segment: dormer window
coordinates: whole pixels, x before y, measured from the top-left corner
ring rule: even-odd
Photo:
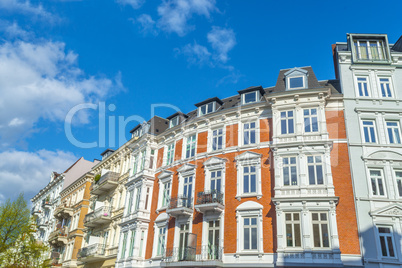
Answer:
[[[353,55],[353,62],[370,62],[387,63],[389,60],[389,50],[388,45],[387,36],[383,34],[349,34],[350,44],[350,49]]]
[[[308,71],[304,69],[300,68],[293,68],[288,71],[284,74],[285,78],[286,90],[303,89],[308,87],[307,79]]]
[[[290,77],[288,78],[289,88],[290,89],[304,88],[305,87],[304,78],[303,76],[298,76],[300,77]]]
[[[211,113],[215,111],[216,102],[213,102],[206,104],[199,107],[198,110],[198,116],[201,116],[206,114]]]
[[[179,116],[176,116],[172,118],[169,123],[170,124],[169,127],[172,128],[178,125],[179,123]]]
[[[218,110],[223,103],[218,97],[213,97],[196,104],[194,105],[199,108],[197,110],[198,116],[202,116],[207,114],[212,113]]]
[[[239,94],[241,94],[241,103],[244,105],[249,104],[256,103],[260,101],[262,94],[263,96],[265,92],[264,89],[260,86],[256,86],[258,87],[250,87],[246,89],[238,91]]]

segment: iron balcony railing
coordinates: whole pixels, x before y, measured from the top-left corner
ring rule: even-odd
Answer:
[[[86,215],[84,219],[84,223],[86,223],[94,220],[95,219],[102,217],[102,216],[107,217],[111,217],[111,207],[109,206],[103,206]]]
[[[210,190],[212,191],[208,191],[198,192],[197,197],[197,204],[202,204],[219,203],[223,205],[224,198],[224,194],[220,191],[216,190]]]
[[[223,251],[223,247],[216,246],[212,245],[207,246],[189,247],[175,247],[166,249],[165,253],[161,261],[168,262],[192,261],[211,261],[213,260],[218,261],[222,261]]]
[[[83,258],[91,256],[100,255],[104,255],[105,253],[105,245],[103,244],[97,243],[83,248],[78,251],[78,258]]]
[[[182,208],[183,207],[188,208],[192,208],[193,200],[193,198],[192,197],[180,196],[179,197],[175,197],[170,199],[168,209]]]

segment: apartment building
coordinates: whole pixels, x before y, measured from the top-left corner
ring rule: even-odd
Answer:
[[[37,227],[37,231],[34,237],[39,241],[45,242],[44,244],[48,245],[48,238],[50,233],[54,230],[56,223],[53,217],[53,213],[55,209],[60,203],[60,199],[59,194],[62,189],[64,181],[65,173],[61,174],[52,171],[49,183],[42,189],[31,199],[32,205],[31,214],[34,218],[36,222]]]
[[[66,170],[64,178],[64,184],[59,196],[60,201],[58,206],[55,209],[53,215],[56,224],[54,230],[49,234],[48,241],[51,247],[51,266],[73,267],[77,267],[77,255],[78,251],[81,247],[83,238],[83,220],[88,211],[89,203],[89,192],[93,179],[93,174],[90,172],[92,167],[99,161],[95,160],[94,162],[79,158],[70,168]]]
[[[102,154],[102,160],[92,168],[92,172],[95,176],[91,186],[90,195],[90,205],[88,213],[84,219],[84,238],[82,246],[78,254],[79,267],[91,268],[108,267],[115,267],[118,248],[118,240],[120,232],[120,225],[123,214],[126,190],[124,186],[128,179],[131,160],[131,150],[129,146],[137,139],[132,139],[115,151],[110,149],[105,150]]]
[[[402,211],[402,152],[401,135],[402,113],[401,103],[402,97],[402,39],[400,38],[394,45],[390,44],[386,34],[347,34],[346,42],[336,43],[334,50],[335,71],[339,80],[344,99],[347,136],[349,145],[350,164],[353,181],[359,231],[360,235],[361,249],[366,267],[402,267],[402,223],[401,219]]]
[[[311,67],[280,70],[276,86],[268,88],[257,86],[238,91],[238,95],[223,99],[215,97],[196,104],[197,109],[187,114],[178,112],[167,118],[170,127],[158,135],[146,135],[131,142],[132,160],[127,182],[126,206],[123,214],[116,267],[218,267],[222,266],[229,267],[292,267],[354,267],[362,266],[355,213],[352,184],[349,168],[348,151],[343,114],[343,96],[339,92],[338,81],[318,81]]]

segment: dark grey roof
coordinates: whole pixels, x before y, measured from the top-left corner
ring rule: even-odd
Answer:
[[[99,155],[103,156],[109,152],[114,152],[115,150],[109,148],[107,149]]]
[[[149,134],[158,135],[168,128],[168,124],[169,120],[162,118],[158,116],[154,116],[154,117],[147,121],[147,122],[150,126],[149,130],[148,131]],[[144,124],[139,124],[131,130],[130,133],[132,133],[142,126]]]
[[[260,91],[261,95],[264,95],[265,93],[265,92],[262,86],[252,86],[245,89],[237,91],[239,92],[237,93],[242,94],[255,91],[257,90]]]
[[[393,51],[402,52],[402,35],[393,46],[392,49]]]
[[[166,118],[166,119],[170,120],[177,116],[178,115],[180,115],[180,117],[185,117],[185,118],[189,117],[185,114],[179,111],[175,113]]]
[[[290,69],[286,69],[280,70],[275,87],[274,86],[273,92],[279,92],[286,91],[285,78],[285,73],[295,68],[288,68]],[[307,83],[307,88],[316,88],[321,87],[319,83],[311,66],[307,66],[309,67],[301,67],[298,69],[302,69],[307,71],[308,72],[307,77],[308,82]]]
[[[199,107],[205,104],[215,101],[221,105],[223,104],[222,100],[221,100],[217,97],[212,97],[214,98],[209,98],[201,102],[195,104],[196,107]]]

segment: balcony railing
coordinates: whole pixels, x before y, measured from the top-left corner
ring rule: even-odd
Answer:
[[[51,252],[51,266],[62,266],[63,254],[62,254],[59,252]]]
[[[178,247],[170,248],[166,249],[165,253],[163,257],[162,261],[167,262],[193,261],[222,261],[223,252],[223,248],[217,246],[212,245],[208,246],[188,247],[181,247],[183,248]]]
[[[78,258],[80,259],[89,257],[104,256],[105,254],[105,245],[103,244],[97,243],[83,248],[78,251]]]
[[[119,173],[109,171],[102,176],[101,177],[98,182],[94,182],[91,186],[91,193],[97,195],[102,194],[102,193],[114,188],[118,186]]]
[[[94,227],[111,222],[111,207],[102,206],[94,211],[86,215],[84,219],[84,225],[88,227]]]
[[[68,227],[64,226],[65,227],[58,228],[54,231],[49,234],[48,242],[52,244],[65,244],[67,243]]]
[[[43,200],[42,203],[42,207],[45,209],[49,209],[51,207],[52,201],[50,200]]]
[[[217,190],[210,190],[212,191],[207,191],[199,192],[197,195],[197,203],[195,206],[196,210],[200,212],[204,213],[208,211],[215,211],[222,212],[224,208],[224,194],[221,192]]]
[[[193,197],[180,196],[179,197],[171,198],[167,209],[167,213],[174,217],[182,215],[185,215],[190,216],[193,212],[193,207],[192,209],[193,203]]]
[[[54,216],[57,218],[61,219],[62,218],[68,218],[73,216],[73,208],[70,206],[66,204],[62,204],[56,208],[54,212]]]

